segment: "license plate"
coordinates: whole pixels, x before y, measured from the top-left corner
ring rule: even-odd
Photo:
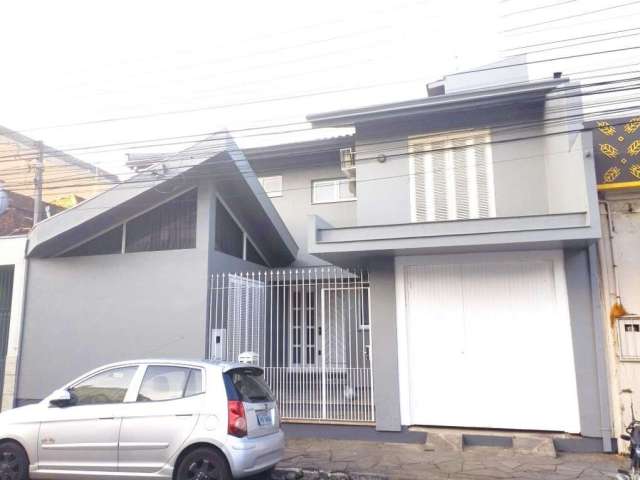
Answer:
[[[265,410],[256,411],[258,425],[263,426],[272,424],[272,419],[270,411],[266,410]]]

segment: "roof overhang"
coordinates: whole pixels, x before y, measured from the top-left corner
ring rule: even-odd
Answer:
[[[599,225],[591,225],[588,212],[572,212],[568,213],[446,221],[409,223],[404,224],[356,226],[335,228],[317,216],[310,216],[308,245],[310,253],[325,260],[339,264],[351,263],[359,259],[380,256],[413,255],[517,249],[557,248],[563,246],[584,244],[595,241],[600,237]]]
[[[542,99],[559,85],[568,82],[569,78],[559,78],[476,90],[472,90],[446,95],[423,98],[400,102],[376,105],[309,115],[305,118],[315,127],[346,127],[361,123],[400,117],[406,118],[412,116],[422,115],[440,112],[463,110],[480,107],[484,108],[509,104],[516,102],[529,102]]]
[[[263,252],[274,265],[289,264],[295,257],[298,247],[275,209],[265,194],[248,162],[231,137],[225,132],[208,138],[185,150],[169,156],[156,168],[145,171],[84,202],[38,223],[29,236],[27,255],[31,257],[50,257],[60,254],[71,246],[119,224],[144,210],[196,185],[199,179],[211,178],[220,193],[232,201],[234,213],[241,212],[240,218],[249,234],[264,241]]]

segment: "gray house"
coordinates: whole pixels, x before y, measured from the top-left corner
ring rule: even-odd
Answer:
[[[286,420],[324,423],[375,424],[378,430],[396,431],[410,425],[558,431],[602,439],[604,449],[610,448],[609,396],[603,352],[595,248],[600,232],[590,136],[582,132],[578,86],[563,77],[531,82],[519,66],[503,66],[488,75],[486,71],[452,75],[430,85],[428,98],[308,116],[315,128],[352,127],[354,135],[240,151],[224,136],[173,157],[145,159],[137,176],[94,199],[41,223],[28,238],[29,274],[18,396],[22,401],[40,398],[68,377],[104,362],[133,356],[168,355],[245,359],[262,365]]]

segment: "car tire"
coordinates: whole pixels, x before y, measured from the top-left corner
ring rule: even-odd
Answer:
[[[28,480],[29,476],[28,474],[29,462],[27,456],[23,448],[15,442],[0,442],[0,480]]]
[[[185,455],[178,465],[175,480],[232,480],[231,472],[225,457],[217,450],[213,448],[203,447],[199,447]]]

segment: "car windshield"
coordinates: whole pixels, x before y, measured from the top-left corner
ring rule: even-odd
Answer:
[[[241,400],[247,402],[273,401],[273,397],[269,388],[264,380],[260,371],[256,369],[238,369],[227,372]]]

